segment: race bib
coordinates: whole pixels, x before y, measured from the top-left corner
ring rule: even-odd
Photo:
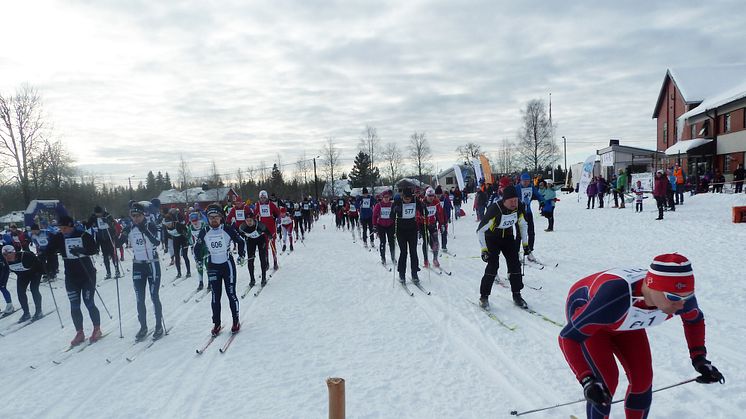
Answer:
[[[211,255],[224,255],[227,251],[227,245],[221,236],[212,236],[208,238],[207,242],[208,249]]]
[[[288,225],[292,223],[294,221],[289,217],[283,217],[281,220],[282,225]]]
[[[532,189],[530,188],[526,188],[528,189],[522,189],[523,202],[527,202],[531,200],[532,194]]]
[[[25,271],[29,270],[24,267],[22,262],[18,262],[18,263],[9,264],[8,267],[9,265],[10,270],[16,272],[21,271]]]
[[[303,204],[303,210],[309,210],[309,205],[307,204]]]
[[[428,206],[427,209],[428,213],[428,217],[431,217],[435,215],[436,213],[436,206]]]
[[[361,208],[366,209],[370,208],[370,198],[363,198],[361,204]]]
[[[391,209],[391,207],[381,207],[380,216],[380,218],[385,219],[390,219]]]
[[[295,211],[294,214],[295,217],[301,217],[301,211]]]
[[[498,226],[499,229],[507,229],[511,227],[516,224],[518,216],[518,212],[513,212],[515,213],[507,214],[508,215],[503,214],[501,220],[500,224]]]
[[[235,213],[235,217],[237,221],[244,221],[245,219],[245,210],[241,209],[243,210],[236,210]]]
[[[338,202],[338,206],[340,206],[340,207],[344,206],[344,202],[343,200],[339,200]]]
[[[632,306],[628,312],[623,322],[616,330],[627,331],[641,329],[658,325],[666,321],[670,316],[658,309],[645,309]]]
[[[402,204],[402,218],[405,219],[411,219],[415,218],[416,204],[414,203],[404,203],[406,204]]]
[[[73,248],[79,247],[83,247],[83,245],[82,238],[78,237],[76,238],[65,238],[65,245],[66,253],[68,258],[78,258],[78,256],[72,255],[70,251]]]
[[[48,239],[45,237],[39,237],[41,238],[37,238],[37,243],[38,241],[39,246],[47,246],[48,244]]]
[[[350,204],[349,211],[353,211],[352,212],[356,211],[356,206],[354,204]]]
[[[268,204],[263,204],[259,206],[260,211],[260,216],[263,217],[270,217],[270,205]]]
[[[98,229],[108,229],[109,227],[109,225],[101,218],[97,218],[97,223]]]
[[[250,233],[247,234],[247,237],[254,239],[255,239],[261,236],[261,232],[260,234],[257,230],[255,230]]]

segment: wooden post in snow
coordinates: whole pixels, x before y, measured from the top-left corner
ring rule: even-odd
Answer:
[[[342,378],[333,378],[335,377],[326,379],[329,392],[329,419],[345,419],[345,380]]]

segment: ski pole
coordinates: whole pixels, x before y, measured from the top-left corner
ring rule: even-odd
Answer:
[[[548,410],[579,403],[587,401],[585,398],[577,400],[541,408],[520,412],[514,410],[510,412],[511,415],[516,416],[520,416],[538,412]],[[697,380],[698,376],[694,378],[688,379],[677,383],[656,389],[651,392],[653,393],[663,391],[668,389],[686,384]],[[616,404],[624,401],[624,399],[619,399],[611,402],[610,404]]]
[[[56,300],[51,283],[51,281],[47,280],[48,284],[50,288],[50,293],[51,293],[57,315],[60,322],[61,328],[65,328],[64,327]],[[56,253],[55,256],[56,258]]]
[[[116,276],[115,280],[116,282],[117,303],[118,309],[118,318],[120,333],[120,338],[123,338],[123,336],[121,314],[120,294],[119,287],[119,276]]]

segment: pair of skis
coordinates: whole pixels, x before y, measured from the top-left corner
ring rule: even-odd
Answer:
[[[0,333],[0,337],[5,337],[13,333],[17,332],[26,327],[36,322],[33,318],[28,319],[23,322],[14,324],[9,326]],[[53,309],[52,311],[44,312],[42,317],[38,321],[54,313]]]
[[[67,349],[63,350],[62,354],[57,358],[52,360],[52,363],[56,365],[61,365],[64,361],[68,359],[74,355],[83,351],[103,339],[111,333],[111,331],[107,331],[97,340],[95,342],[91,342],[90,339],[78,345],[74,346],[70,345]],[[36,368],[36,366],[31,366],[32,370]]]
[[[224,327],[222,325],[219,330],[215,335],[211,335],[205,344],[200,348],[195,350],[197,355],[202,355],[221,333]],[[229,348],[238,333],[238,332],[234,333],[231,333],[230,337],[228,338],[219,350],[220,353],[225,353]]]
[[[426,295],[431,295],[431,292],[427,290],[418,282],[412,282],[413,285],[419,290]],[[414,297],[414,292],[412,292],[405,282],[398,281],[400,285],[409,296]]]

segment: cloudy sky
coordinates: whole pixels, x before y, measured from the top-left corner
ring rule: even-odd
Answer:
[[[0,92],[7,95],[26,82],[40,91],[55,134],[73,153],[80,168],[118,184],[132,174],[142,179],[147,170],[177,172],[179,155],[184,155],[194,175],[206,175],[213,159],[222,173],[275,161],[278,153],[286,164],[303,156],[315,157],[327,137],[337,138],[348,171],[365,125],[376,127],[383,143],[397,141],[404,147],[412,131],[425,131],[439,169],[455,163],[455,147],[473,140],[489,153],[496,153],[503,138],[514,139],[520,127],[520,111],[530,99],[551,99],[557,138],[568,137],[568,163],[580,161],[615,137],[630,145],[655,148],[655,123],[650,117],[667,67],[745,61],[746,13],[741,1],[634,1],[616,2],[578,1],[351,1],[347,0],[265,1],[40,1],[12,2],[3,6],[0,28],[5,34],[0,51]]]

